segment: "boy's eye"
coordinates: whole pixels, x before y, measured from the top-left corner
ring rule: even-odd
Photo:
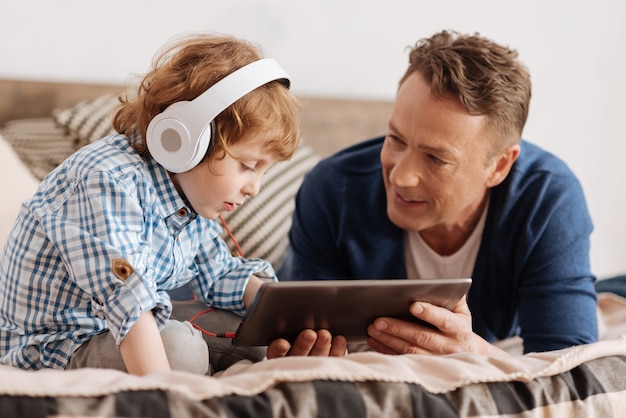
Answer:
[[[243,170],[248,171],[255,171],[255,167],[252,165],[244,163],[241,163],[241,166]]]

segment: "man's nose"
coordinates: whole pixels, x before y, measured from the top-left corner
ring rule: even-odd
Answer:
[[[390,173],[390,180],[392,184],[398,187],[416,187],[420,181],[420,171],[417,163],[414,159],[403,156],[397,160]]]

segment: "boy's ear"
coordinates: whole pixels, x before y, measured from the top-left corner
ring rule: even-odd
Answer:
[[[519,144],[513,144],[506,148],[497,155],[492,163],[491,169],[492,171],[486,181],[486,187],[489,188],[499,185],[507,176],[513,164],[520,154],[521,149]]]

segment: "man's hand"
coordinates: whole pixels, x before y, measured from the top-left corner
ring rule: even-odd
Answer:
[[[286,339],[277,339],[271,342],[267,350],[267,359],[289,356],[330,356],[335,357],[344,356],[347,351],[347,342],[344,336],[335,336],[334,339],[328,330],[321,330],[316,332],[310,329],[302,331],[298,336],[292,346]]]
[[[392,318],[377,318],[368,328],[368,344],[375,350],[381,353],[392,354],[422,354],[439,355],[464,352],[471,352],[485,354],[508,356],[509,354],[489,343],[473,332],[471,314],[464,296],[451,311],[428,303],[420,302],[413,303],[410,308],[411,314],[437,328],[433,329],[427,326]]]

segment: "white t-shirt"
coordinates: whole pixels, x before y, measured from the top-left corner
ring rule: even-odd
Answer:
[[[456,278],[472,276],[474,265],[480,245],[485,223],[487,211],[489,205],[486,204],[480,219],[474,230],[468,239],[458,251],[451,255],[443,256],[435,252],[422,238],[419,232],[412,231],[405,233],[405,255],[407,275],[408,279]]]

